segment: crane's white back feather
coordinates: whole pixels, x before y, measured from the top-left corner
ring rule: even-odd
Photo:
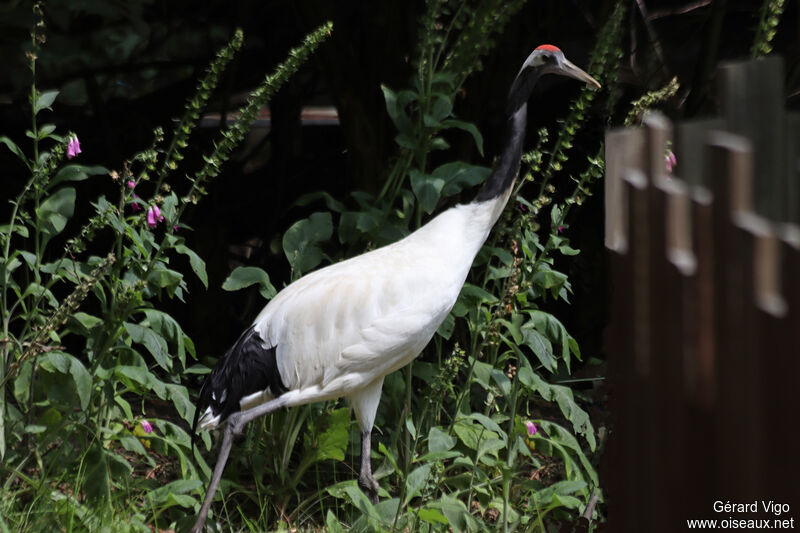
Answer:
[[[314,396],[324,393],[332,398],[346,395],[405,365],[420,353],[454,305],[473,260],[506,202],[508,193],[495,199],[456,206],[442,213],[421,228],[400,241],[311,273],[285,288],[262,310],[252,325],[268,346],[275,347],[281,380],[290,391],[314,388]]]

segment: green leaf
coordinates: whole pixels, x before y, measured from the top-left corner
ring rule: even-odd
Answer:
[[[30,165],[27,158],[24,153],[11,139],[6,136],[0,136],[0,143],[6,145],[9,150],[13,153],[30,169]]]
[[[318,212],[293,224],[284,234],[282,242],[284,252],[293,270],[293,274],[295,278],[319,265],[324,257],[323,252],[317,245],[330,239],[333,233],[332,217],[330,212]]]
[[[432,213],[436,206],[441,195],[441,192],[446,182],[442,178],[420,172],[416,169],[412,169],[409,174],[411,187],[420,204],[421,208],[428,214]]]
[[[430,115],[434,122],[438,124],[447,117],[451,115],[453,108],[453,97],[449,94],[439,92],[433,94],[433,102]]]
[[[57,127],[53,124],[44,124],[39,127],[38,132],[38,139],[41,140],[47,138]]]
[[[326,528],[329,533],[344,533],[344,530],[341,524],[337,519],[331,509],[328,509],[326,517]]]
[[[406,480],[406,494],[404,506],[408,505],[413,498],[421,494],[430,476],[430,472],[432,467],[432,463],[427,463],[414,469],[408,476]]]
[[[170,482],[154,490],[150,491],[148,500],[154,505],[168,507],[169,499],[170,496],[183,495],[202,487],[203,483],[200,479],[179,479]],[[177,503],[182,500],[172,500],[173,503]],[[191,502],[195,502],[194,497]]]
[[[16,222],[13,227],[13,232],[18,234],[24,238],[29,238],[29,232],[27,227]],[[11,227],[8,223],[4,225],[0,225],[0,234],[7,234],[11,231]]]
[[[310,204],[319,199],[322,199],[329,210],[339,213],[343,213],[346,209],[345,205],[341,202],[337,200],[331,195],[324,191],[318,191],[316,192],[308,193],[303,195],[294,202],[294,205],[301,206],[305,206]]]
[[[456,161],[441,165],[432,172],[433,177],[444,180],[444,185],[441,190],[442,196],[448,197],[459,193],[463,190],[483,182],[491,172],[490,168],[481,166],[473,165],[460,161]]]
[[[443,494],[440,500],[441,511],[446,517],[450,527],[455,531],[466,531],[471,530],[471,518],[465,504],[458,499],[449,495]]]
[[[51,189],[58,184],[64,182],[74,182],[86,180],[93,175],[104,175],[109,173],[107,168],[100,166],[86,166],[74,164],[70,164],[63,167],[58,171],[54,177],[47,185],[47,190]]]
[[[444,320],[437,330],[437,334],[446,340],[450,339],[455,328],[455,318],[453,314],[449,313]]]
[[[83,462],[86,468],[83,486],[85,490],[85,494],[89,502],[97,504],[106,504],[110,499],[111,486],[108,459],[107,454],[102,445],[101,440],[93,440],[94,444],[89,449]]]
[[[523,344],[529,346],[544,367],[551,372],[557,371],[557,362],[552,352],[552,346],[549,340],[543,335],[534,329],[529,327],[522,327],[523,340]]]
[[[42,233],[49,237],[58,234],[64,229],[69,218],[73,217],[76,197],[75,189],[70,187],[65,187],[49,195],[45,201],[40,205],[36,212],[38,223],[40,225]]]
[[[173,403],[179,415],[187,422],[191,422],[195,411],[195,407],[189,396],[188,390],[185,386],[176,384],[166,384],[166,388],[168,392],[169,398]]]
[[[496,296],[482,288],[469,283],[465,283],[460,293],[456,303],[453,309],[453,314],[457,317],[465,316],[470,310],[478,308],[483,303],[494,303],[498,300]]]
[[[447,518],[438,510],[433,508],[424,508],[419,510],[418,515],[419,518],[424,521],[430,523],[448,524],[449,522]]]
[[[402,134],[411,134],[414,129],[413,124],[405,110],[405,106],[416,97],[412,92],[407,90],[396,93],[385,85],[381,85],[381,89],[383,93],[386,106],[387,113],[397,129]]]
[[[350,423],[350,408],[341,408],[323,416],[318,423],[318,428],[325,428],[322,432],[314,436],[313,449],[312,453],[314,461],[321,461],[331,459],[343,461],[345,456],[345,450],[347,445]]]
[[[175,248],[176,252],[187,256],[191,267],[197,277],[203,284],[205,288],[208,288],[208,276],[206,270],[206,265],[203,259],[195,252],[184,244],[178,244]]]
[[[447,433],[443,431],[438,427],[432,427],[429,432],[428,439],[428,445],[429,451],[433,452],[444,451],[452,449],[456,443],[456,439]]]
[[[50,90],[52,91],[47,91],[37,94],[35,101],[33,106],[34,114],[38,114],[41,110],[46,109],[50,109],[50,105],[51,106],[60,92],[57,90]]]
[[[471,123],[453,119],[450,119],[443,121],[442,125],[449,128],[452,127],[464,130],[472,135],[480,155],[483,156],[483,140],[481,134],[475,125]]]
[[[233,291],[240,290],[255,284],[259,285],[261,294],[267,299],[274,297],[277,291],[271,283],[269,276],[264,270],[258,267],[250,266],[239,266],[231,273],[222,285],[222,289],[228,291]]]
[[[175,289],[183,279],[183,275],[176,271],[169,269],[156,267],[147,274],[147,281],[156,287],[161,288]]]
[[[158,365],[167,370],[171,369],[172,363],[169,357],[167,343],[163,337],[155,333],[151,328],[132,323],[124,322],[123,325],[133,341],[144,346],[152,354]]]

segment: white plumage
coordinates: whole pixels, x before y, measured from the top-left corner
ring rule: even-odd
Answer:
[[[371,428],[378,399],[365,395],[359,390],[407,364],[420,353],[454,305],[475,256],[506,202],[506,195],[491,200],[461,205],[440,214],[419,230],[397,242],[311,273],[285,288],[263,309],[253,322],[254,329],[269,347],[276,347],[276,358],[282,382],[293,394],[286,405],[291,406],[343,397],[349,398],[357,412],[366,418],[359,420],[363,429]],[[247,409],[274,398],[268,390],[242,398],[242,408]],[[212,429],[220,421],[209,406],[200,421],[200,429]]]
[[[377,500],[379,486],[372,475],[370,461],[371,433],[385,375],[408,364],[424,349],[455,303],[473,261],[508,200],[518,170],[524,139],[528,98],[537,78],[544,73],[560,73],[600,87],[594,79],[565,59],[560,50],[547,44],[536,49],[527,59],[510,90],[507,140],[496,166],[474,202],[448,209],[402,240],[311,273],[286,287],[266,306],[232,348],[220,360],[201,389],[199,410],[206,408],[199,420],[200,429],[211,429],[226,421],[222,446],[206,496],[193,531],[201,530],[231,447],[232,436],[251,420],[280,408],[345,397],[352,403],[362,434],[362,462],[359,483],[373,501]]]

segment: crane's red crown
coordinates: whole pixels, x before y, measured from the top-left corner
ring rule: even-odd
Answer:
[[[559,48],[553,45],[549,44],[544,44],[539,46],[534,50],[542,50],[552,52],[559,52],[560,50]]]

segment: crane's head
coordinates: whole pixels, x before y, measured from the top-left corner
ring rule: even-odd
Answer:
[[[570,77],[583,82],[595,89],[601,88],[600,83],[587,73],[568,60],[560,49],[550,44],[543,44],[535,49],[524,62],[512,86],[509,96],[509,111],[514,111],[527,101],[533,88],[540,76],[547,74],[555,74]]]

